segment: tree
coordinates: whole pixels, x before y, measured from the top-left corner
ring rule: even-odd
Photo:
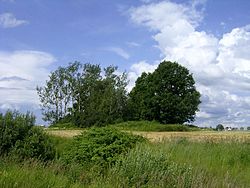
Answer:
[[[250,127],[247,127],[247,130],[250,131]]]
[[[37,90],[43,110],[44,120],[55,124],[59,122],[69,122],[69,121],[78,126],[87,127],[94,125],[102,125],[112,123],[120,120],[124,118],[124,114],[127,98],[126,85],[127,87],[127,76],[125,72],[120,75],[114,73],[117,71],[117,67],[111,66],[105,68],[103,73],[100,65],[84,64],[80,64],[79,62],[75,62],[66,67],[60,67],[50,74],[49,78],[44,87],[37,87]]]
[[[129,95],[130,97],[128,104],[129,108],[133,111],[132,118],[133,119],[156,120],[162,123],[179,123],[190,122],[194,121],[196,111],[198,111],[198,106],[200,103],[200,93],[196,90],[195,86],[195,82],[192,76],[186,68],[182,66],[175,62],[163,61],[154,72],[148,74],[144,73],[137,79],[135,87],[132,90]]]
[[[43,119],[51,123],[56,123],[58,122],[70,113],[71,113],[70,108],[73,103],[77,100],[76,97],[77,94],[74,93],[75,87],[76,89],[77,76],[81,67],[80,63],[79,62],[75,62],[66,67],[60,67],[49,75],[49,79],[46,83],[44,87],[37,87],[37,92],[40,100],[43,113],[44,116]]]
[[[222,124],[218,124],[216,127],[216,130],[219,131],[223,131],[224,130],[224,126]]]

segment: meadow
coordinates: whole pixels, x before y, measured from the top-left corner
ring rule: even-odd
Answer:
[[[106,128],[82,129],[44,129],[44,131],[50,138],[56,149],[55,158],[45,162],[35,158],[23,160],[16,160],[16,158],[11,156],[2,156],[0,162],[0,187],[6,187],[31,188],[36,187],[40,188],[47,187],[119,187],[169,187],[194,188],[198,187],[233,188],[237,187],[246,188],[250,186],[250,132],[202,131],[193,130],[183,131],[159,132],[154,125],[144,131],[142,123],[137,124],[142,124],[133,128],[118,125],[114,130],[113,126]],[[132,135],[140,135],[138,138]],[[141,136],[148,138],[143,140]]]

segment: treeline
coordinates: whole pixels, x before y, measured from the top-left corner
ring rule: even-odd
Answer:
[[[43,111],[44,119],[52,124],[69,122],[80,127],[89,127],[93,125],[99,126],[130,120],[155,120],[164,123],[181,123],[194,121],[195,113],[198,109],[200,94],[196,91],[194,79],[187,69],[175,62],[163,61],[153,73],[144,73],[136,80],[136,85],[129,94],[126,89],[128,82],[126,72],[120,73],[117,71],[118,67],[113,66],[109,66],[103,69],[99,65],[87,64],[82,64],[79,62],[70,63],[67,67],[60,67],[49,75],[49,79],[43,87],[37,87],[37,90]]]
[[[77,62],[70,64],[66,67],[60,67],[55,71],[50,74],[49,79],[44,87],[38,87],[37,90],[42,105],[44,120],[52,123],[53,124],[61,122],[71,122],[76,125],[88,127],[92,125],[102,125],[112,123],[116,121],[121,121],[124,119],[125,115],[127,96],[126,85],[127,87],[127,77],[125,73],[119,74],[116,73],[118,67],[110,66],[102,70],[100,65],[84,64]]]

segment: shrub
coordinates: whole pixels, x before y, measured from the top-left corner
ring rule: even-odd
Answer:
[[[96,165],[102,168],[104,168],[115,163],[118,159],[120,155],[126,153],[130,148],[134,147],[136,143],[144,141],[143,137],[134,135],[119,131],[119,130],[112,128],[104,127],[106,128],[92,128],[86,131],[80,135],[74,138],[74,141],[69,145],[69,149],[66,150],[61,159],[65,164],[73,163],[77,163],[83,165],[83,166]]]
[[[35,117],[30,113],[22,114],[16,111],[13,112],[9,111],[4,115],[0,114],[0,155],[15,155],[15,157],[25,158],[29,157],[34,158],[38,158],[44,160],[52,159],[54,157],[55,151],[53,146],[50,140],[46,134],[39,128],[34,126],[35,121]]]
[[[55,149],[53,144],[48,135],[45,134],[43,130],[39,127],[32,127],[27,133],[26,137],[22,140],[18,140],[12,150],[11,153],[23,159],[24,158],[37,158],[45,161],[48,160],[52,160],[55,156]]]
[[[35,123],[35,118],[32,114],[28,113],[25,115],[20,113],[16,111],[12,112],[11,111],[7,111],[4,115],[0,114],[0,153],[3,154],[7,154],[10,150],[16,143],[17,141],[22,140],[24,139],[27,133]]]

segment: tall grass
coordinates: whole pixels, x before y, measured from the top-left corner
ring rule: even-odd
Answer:
[[[76,164],[69,164],[67,167],[60,163],[60,156],[67,144],[71,143],[71,139],[52,137],[53,140],[57,147],[58,158],[51,162],[46,163],[36,160],[32,160],[21,162],[16,162],[10,159],[4,158],[0,158],[0,187],[15,187],[26,188],[36,187],[40,188],[45,187],[137,187],[169,187],[198,188],[202,187],[225,188],[249,187],[250,183],[250,142],[238,142],[234,140],[228,140],[225,142],[216,143],[211,141],[197,142],[184,139],[166,140],[162,142],[152,143],[147,142],[142,144],[137,145],[134,149],[130,150],[127,154],[121,155],[120,159],[113,165],[109,166],[104,172],[98,173],[98,169],[80,167]]]
[[[34,160],[25,161],[21,163],[16,162],[5,158],[1,158],[0,167],[0,187],[5,188],[44,188],[51,187],[56,188],[77,187],[81,187],[81,184],[78,182],[72,181],[66,173],[61,167],[54,164],[45,164],[40,161]]]
[[[171,142],[167,141],[158,144],[157,146],[164,150],[165,153],[169,153],[170,159],[180,164],[188,164],[192,166],[199,171],[204,171],[210,175],[209,179],[219,185],[230,185],[231,183],[236,184],[240,187],[246,187],[250,185],[250,146],[250,142],[241,142],[241,143],[234,139],[217,142],[208,141],[204,142],[192,142],[185,139],[180,139]]]
[[[94,185],[97,187],[104,184],[108,187],[184,187],[189,187],[196,188],[205,187],[222,188],[249,187],[250,183],[250,173],[249,144],[245,143],[240,144],[236,142],[215,144],[216,143],[206,143],[190,142],[186,140],[178,140],[176,141],[168,141],[161,143],[151,143],[143,144],[138,146],[121,159],[122,160],[109,170],[108,175],[100,179],[98,179]]]

